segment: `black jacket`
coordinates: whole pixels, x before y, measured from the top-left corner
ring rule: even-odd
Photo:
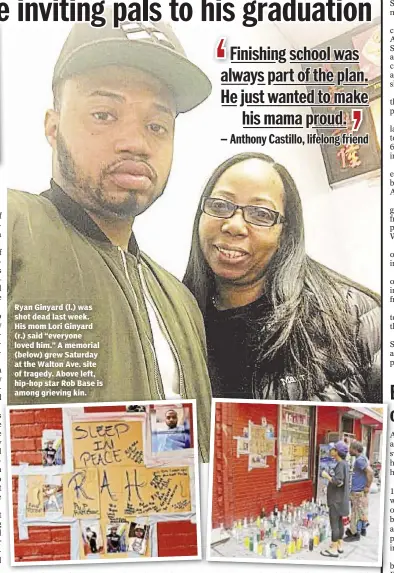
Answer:
[[[344,294],[352,321],[353,341],[357,349],[357,369],[341,367],[335,356],[330,354],[325,343],[318,315],[316,315],[314,328],[315,336],[314,343],[323,358],[323,374],[320,380],[313,380],[314,393],[306,395],[301,378],[286,367],[287,357],[279,352],[271,361],[260,361],[258,356],[259,350],[258,336],[265,336],[261,332],[261,326],[270,310],[270,305],[264,297],[245,307],[223,311],[216,311],[211,304],[207,310],[206,323],[209,365],[213,397],[279,400],[304,400],[350,402],[382,402],[382,392],[380,358],[381,340],[381,312],[379,302],[355,286],[344,287]]]
[[[354,339],[357,350],[359,367],[356,372],[345,371],[339,367],[335,356],[327,354],[326,349],[322,349],[326,356],[324,368],[325,375],[323,379],[315,381],[317,389],[315,394],[306,399],[317,401],[357,402],[382,403],[381,362],[381,307],[372,297],[355,287],[348,287],[344,293],[349,310],[354,320]],[[300,395],[300,391],[296,380],[290,380],[288,375],[281,379],[282,393],[281,399],[299,400],[305,398]],[[259,390],[263,387],[262,380],[254,382],[256,397],[265,398],[264,391],[260,394]],[[317,329],[319,324],[317,319]]]

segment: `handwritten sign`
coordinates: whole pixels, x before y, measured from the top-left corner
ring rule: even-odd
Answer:
[[[190,489],[190,481],[188,468],[177,467],[173,468],[150,469],[146,468],[125,468],[124,473],[123,484],[125,493],[124,500],[124,517],[166,513],[186,512],[191,510]]]
[[[115,420],[115,421],[93,421],[77,423],[73,423],[72,428],[74,455],[74,463],[76,468],[126,466],[144,466],[142,421]]]
[[[264,456],[271,456],[275,455],[275,439],[267,434],[268,430],[267,426],[258,426],[250,423],[250,436],[249,453],[252,454]]]
[[[42,475],[35,476],[27,476],[27,484],[26,507],[26,518],[33,518],[44,517],[45,514],[44,509],[44,499],[43,490],[45,481],[45,477]]]
[[[100,496],[100,508],[102,519],[105,519],[110,522],[123,521],[123,508],[124,500],[123,477],[122,469],[121,471],[119,467],[112,467],[108,468],[100,468],[99,472]]]
[[[64,508],[63,512],[65,516],[87,519],[88,518],[100,518],[99,489],[98,472],[96,468],[85,469],[79,469],[73,472],[63,475]]]

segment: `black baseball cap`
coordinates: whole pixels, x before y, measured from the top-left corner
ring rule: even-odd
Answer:
[[[54,89],[58,82],[69,77],[92,69],[109,65],[129,66],[141,69],[152,74],[164,83],[174,95],[178,112],[189,111],[204,101],[211,94],[212,85],[205,73],[188,59],[178,39],[169,24],[161,22],[156,23],[146,22],[123,22],[119,28],[112,28],[112,7],[105,10],[106,25],[100,29],[84,23],[75,24],[65,42],[55,66],[52,85]]]

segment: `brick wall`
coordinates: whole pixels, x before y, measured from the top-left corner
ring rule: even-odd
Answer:
[[[312,481],[308,480],[294,484],[285,484],[278,492],[277,487],[277,458],[271,456],[267,459],[269,468],[248,470],[248,455],[241,455],[237,458],[237,444],[234,436],[242,436],[244,427],[248,426],[249,421],[261,425],[261,418],[265,417],[268,423],[274,426],[275,437],[277,435],[278,405],[272,404],[234,404],[218,403],[216,411],[214,466],[214,476],[212,517],[213,527],[217,527],[222,523],[229,527],[234,520],[255,517],[260,513],[262,506],[268,512],[272,511],[275,503],[282,507],[284,503],[300,503],[305,499],[313,497],[313,486]]]
[[[196,525],[191,523],[188,521],[183,521],[181,522],[162,522],[157,525],[158,539],[158,553],[160,557],[183,556],[192,556],[197,554],[197,530]]]
[[[11,461],[12,465],[19,465],[22,461],[34,465],[42,465],[42,433],[44,429],[51,429],[62,430],[62,410],[58,408],[54,409],[40,409],[16,410],[10,412]],[[17,517],[17,492],[18,482],[17,478],[13,476],[14,539],[15,555],[15,561],[20,562],[65,560],[70,559],[70,530],[69,526],[61,527],[29,527],[29,539],[23,541],[19,540]]]
[[[248,471],[248,455],[241,455],[237,459],[235,436],[242,436],[244,427],[248,426],[249,421],[260,425],[262,416],[266,418],[268,424],[274,425],[275,437],[278,433],[278,420],[279,406],[274,404],[239,404],[217,403],[215,414],[215,448],[212,457],[214,463],[212,513],[212,527],[219,527],[222,522],[226,526],[231,526],[234,520],[256,517],[263,506],[269,513],[277,503],[280,508],[286,503],[298,504],[315,495],[315,485],[311,479],[293,484],[283,484],[280,490],[277,489],[277,458],[268,457],[269,468]],[[332,406],[317,406],[317,420],[316,445],[324,443],[327,431],[339,431],[340,411],[347,412],[347,407],[340,408]],[[361,423],[356,419],[354,430],[358,439],[361,435]]]
[[[42,465],[41,440],[43,429],[57,429],[62,430],[62,409],[42,408],[39,409],[16,410],[10,411],[11,465],[18,465],[22,462],[26,462],[32,465]],[[69,526],[61,527],[29,527],[29,540],[19,541],[17,517],[17,492],[18,482],[17,478],[13,477],[14,542],[15,552],[15,562],[49,561],[66,560],[70,559],[70,530]],[[158,524],[158,553],[160,557],[181,556],[192,556],[197,554],[197,526],[187,521],[180,522],[164,523]],[[118,406],[84,408],[86,412],[112,412],[120,411]],[[191,415],[192,405],[185,405],[189,410]]]
[[[317,407],[317,445],[326,443],[325,439],[327,432],[337,432],[339,428],[340,416],[340,411],[337,407],[329,406],[325,406],[321,408]]]

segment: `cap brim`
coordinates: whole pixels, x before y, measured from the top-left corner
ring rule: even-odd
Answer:
[[[149,72],[163,82],[174,95],[178,113],[187,112],[200,104],[210,95],[212,88],[211,82],[202,70],[183,56],[162,45],[143,40],[135,40],[131,41],[126,38],[108,38],[82,45],[72,52],[60,69],[56,68],[53,83],[71,76],[95,68],[111,65],[134,67]]]

